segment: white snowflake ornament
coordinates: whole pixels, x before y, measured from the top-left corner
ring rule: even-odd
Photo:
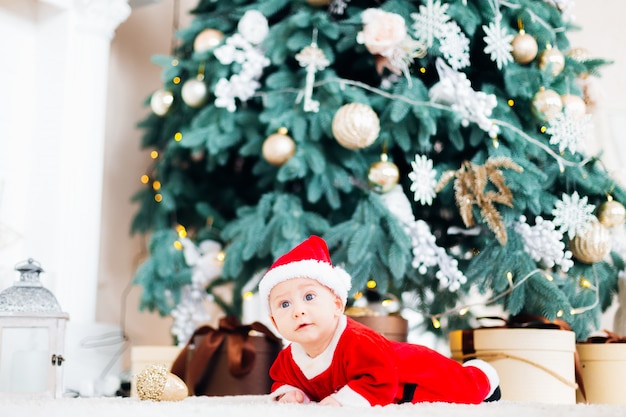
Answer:
[[[485,53],[490,55],[490,59],[495,62],[499,70],[506,66],[509,62],[513,62],[513,57],[511,51],[514,49],[511,43],[514,38],[514,35],[508,33],[506,28],[501,26],[501,16],[498,12],[494,21],[487,26],[483,25],[482,27],[486,35],[483,39],[486,44],[484,51]]]
[[[589,227],[589,223],[597,221],[597,218],[592,214],[595,210],[595,205],[587,203],[588,199],[586,196],[580,197],[576,190],[572,195],[563,194],[561,200],[556,201],[552,214],[554,217],[553,222],[561,233],[566,234],[571,239],[577,234],[585,230]]]
[[[575,154],[579,150],[579,146],[583,143],[588,136],[592,128],[591,122],[591,115],[587,114],[582,117],[574,117],[564,112],[561,112],[551,119],[546,132],[550,137],[549,143],[559,147],[559,152],[564,152],[566,149]]]
[[[446,13],[448,9],[448,4],[443,4],[438,0],[428,0],[425,5],[419,6],[419,13],[411,13],[414,23],[412,27],[415,39],[424,44],[428,48],[432,48],[436,39],[440,45],[439,50],[450,66],[457,70],[469,66],[470,62],[469,55],[469,40],[456,22],[452,21]]]
[[[433,199],[436,195],[435,189],[437,184],[436,178],[436,172],[433,168],[433,161],[424,155],[415,155],[415,160],[411,162],[412,170],[408,175],[412,182],[410,188],[410,189],[414,194],[414,201],[418,201],[423,205],[431,205]]]
[[[444,26],[444,32],[440,39],[440,50],[448,63],[453,69],[458,70],[470,66],[469,45],[469,40],[462,31],[456,22],[451,22]]]
[[[440,1],[427,0],[426,5],[419,5],[419,13],[412,13],[411,16],[414,21],[412,28],[416,39],[421,41],[429,48],[433,46],[434,40],[440,38],[445,32],[445,27],[451,18],[446,13],[449,6],[445,3],[442,5]]]

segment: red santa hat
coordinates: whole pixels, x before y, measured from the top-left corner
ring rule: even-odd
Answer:
[[[326,242],[320,237],[313,235],[276,260],[262,278],[259,284],[259,295],[264,307],[269,311],[269,294],[272,288],[278,284],[289,279],[300,278],[308,278],[316,280],[330,289],[341,298],[345,307],[351,284],[351,276],[341,268],[332,264]]]

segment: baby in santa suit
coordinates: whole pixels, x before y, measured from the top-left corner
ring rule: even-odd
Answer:
[[[268,302],[270,318],[277,330],[290,344],[280,352],[269,373],[274,382],[270,397],[276,401],[294,403],[318,402],[325,405],[342,406],[369,406],[408,402],[441,402],[473,404],[500,399],[499,380],[496,370],[485,361],[474,359],[461,364],[425,346],[388,340],[378,333],[346,316],[344,310],[352,279],[346,271],[332,264],[326,242],[317,236],[312,236],[278,259],[259,282],[259,294],[263,303]]]

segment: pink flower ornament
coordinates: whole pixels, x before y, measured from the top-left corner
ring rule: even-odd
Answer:
[[[370,8],[363,11],[362,15],[363,29],[357,36],[357,42],[365,45],[369,52],[375,55],[388,55],[393,54],[393,51],[400,46],[407,36],[407,29],[405,21],[400,15],[373,8]]]

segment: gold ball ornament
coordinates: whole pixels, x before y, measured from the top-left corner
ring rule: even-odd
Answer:
[[[580,119],[584,117],[587,112],[587,106],[583,98],[577,95],[571,94],[567,94],[560,97],[563,105],[563,112],[567,115],[574,119]]]
[[[549,121],[561,112],[563,107],[563,103],[560,95],[552,90],[541,88],[534,96],[531,103],[531,110],[536,117],[543,121]]]
[[[567,52],[567,56],[579,62],[584,62],[590,59],[592,57],[591,56],[588,50],[584,48],[580,47],[576,48],[572,48]]]
[[[206,85],[201,78],[196,78],[187,80],[183,85],[181,91],[181,96],[183,100],[188,106],[196,108],[202,106],[206,101],[208,94],[208,89]]]
[[[597,216],[601,224],[609,228],[622,225],[626,218],[626,210],[624,206],[620,203],[616,201],[611,199],[603,203],[598,207]]]
[[[564,68],[565,64],[565,58],[563,53],[559,49],[548,46],[541,55],[539,62],[539,67],[542,69],[549,69],[554,77],[561,73]]]
[[[375,111],[368,105],[360,103],[351,103],[342,106],[335,114],[332,123],[332,133],[339,144],[348,149],[362,149],[371,145],[378,137],[380,130],[380,124],[379,119]]]
[[[287,129],[279,129],[278,132],[267,137],[263,143],[262,148],[262,154],[265,160],[270,164],[276,166],[280,166],[287,162],[295,153],[296,147],[294,140],[289,136],[287,134]]]
[[[136,387],[138,396],[141,400],[164,401],[179,401],[188,397],[189,393],[188,388],[184,382],[177,376],[169,372],[164,365],[149,365],[137,375],[136,382]]]
[[[512,50],[511,52],[515,61],[520,64],[527,64],[531,62],[536,58],[538,51],[538,45],[536,39],[532,36],[528,34],[523,30],[520,30],[511,42]]]
[[[331,2],[331,0],[307,0],[307,3],[313,6],[322,6],[329,5]]]
[[[393,162],[389,161],[385,158],[372,164],[369,169],[368,174],[368,181],[370,185],[376,192],[385,193],[391,190],[398,184],[399,178],[399,169]]]
[[[224,37],[223,33],[217,29],[207,28],[200,32],[196,37],[193,45],[194,51],[199,53],[211,50],[218,46],[222,41]]]
[[[569,243],[570,250],[575,258],[582,262],[590,264],[601,261],[611,251],[611,234],[607,227],[599,222],[592,222],[587,229],[577,234]]]
[[[152,94],[150,101],[150,106],[152,110],[155,114],[159,116],[163,116],[167,113],[174,101],[173,93],[170,91],[159,89]]]

